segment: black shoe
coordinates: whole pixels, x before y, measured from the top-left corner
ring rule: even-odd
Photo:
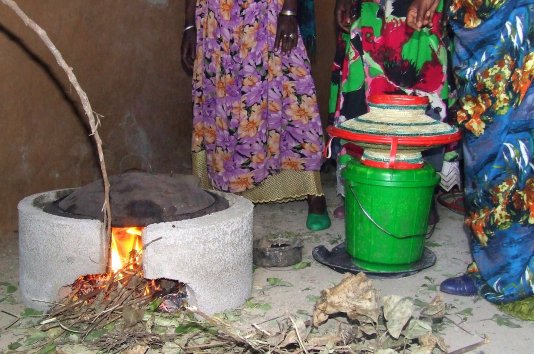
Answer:
[[[463,296],[472,296],[478,294],[477,288],[473,279],[473,278],[466,274],[457,277],[449,278],[443,281],[440,285],[440,291],[450,294],[454,295]]]

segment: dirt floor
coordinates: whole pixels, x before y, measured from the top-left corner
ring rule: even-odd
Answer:
[[[310,316],[321,291],[340,282],[342,275],[315,261],[311,255],[314,247],[324,245],[330,249],[344,240],[344,222],[333,218],[333,226],[325,231],[313,233],[305,228],[306,202],[293,202],[284,204],[259,205],[255,207],[254,222],[255,238],[278,236],[299,237],[304,241],[303,261],[310,264],[301,269],[287,268],[256,268],[254,274],[254,284],[251,298],[235,315],[240,326],[246,328],[256,323],[267,329],[275,325],[277,319],[289,313],[305,317]],[[532,353],[534,323],[512,318],[501,312],[493,305],[478,297],[459,297],[442,294],[448,306],[445,318],[438,328],[439,334],[443,336],[450,352],[469,352],[468,347],[487,339],[487,343],[476,348],[472,353]],[[437,255],[436,265],[408,277],[391,279],[372,278],[373,283],[382,295],[398,295],[412,298],[418,307],[430,302],[439,292],[439,282],[446,278],[462,273],[470,261],[467,239],[462,228],[462,216],[438,206],[441,219],[433,235],[426,241],[426,246]],[[22,352],[25,346],[35,335],[35,331],[25,320],[19,320],[15,325],[9,326],[17,319],[12,315],[21,316],[29,312],[19,303],[18,280],[18,248],[16,231],[3,237],[0,262],[0,353]],[[324,175],[323,182],[330,212],[338,205],[339,200],[335,193],[333,174]]]

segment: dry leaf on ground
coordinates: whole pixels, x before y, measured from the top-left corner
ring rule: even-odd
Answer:
[[[438,294],[430,303],[421,310],[421,317],[427,317],[433,320],[437,320],[441,319],[445,316],[445,312],[446,308],[442,295]]]
[[[330,315],[337,313],[346,313],[349,319],[353,320],[357,320],[363,323],[371,322],[376,323],[380,312],[378,301],[378,291],[372,286],[372,282],[361,272],[356,275],[350,274],[346,274],[340,283],[332,288],[326,289],[321,292],[321,297],[315,307],[313,318],[313,325],[317,327],[326,321]]]
[[[397,339],[400,335],[402,330],[411,318],[413,314],[414,308],[412,300],[395,295],[387,296],[383,297],[384,305],[384,316],[387,322],[387,327],[388,331],[393,338]]]

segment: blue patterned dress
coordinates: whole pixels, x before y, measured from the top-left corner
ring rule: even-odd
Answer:
[[[532,296],[534,287],[534,88],[532,84],[534,73],[534,0],[511,0],[473,1],[453,0],[451,5],[450,22],[455,33],[455,49],[453,64],[458,83],[460,108],[458,114],[458,123],[464,128],[465,186],[467,215],[465,224],[471,229],[473,264],[469,270],[474,276],[480,292],[487,300],[496,303],[506,303]]]

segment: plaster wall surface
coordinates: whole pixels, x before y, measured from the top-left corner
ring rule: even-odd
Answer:
[[[190,86],[191,80],[182,70],[180,59],[181,34],[184,25],[183,0],[16,0],[21,9],[45,30],[77,77],[82,88],[86,91],[93,110],[101,116],[99,132],[102,138],[108,174],[117,174],[133,168],[162,173],[189,173],[192,111]],[[101,177],[95,146],[87,128],[87,122],[75,91],[49,51],[33,31],[27,27],[10,9],[0,3],[0,115],[2,122],[0,133],[0,203],[3,209],[0,215],[0,230],[14,231],[17,226],[17,203],[25,197],[43,191],[83,186]],[[333,15],[334,0],[316,0],[318,48],[313,67],[322,118],[326,122],[328,103],[331,63],[334,53],[335,41]]]
[[[86,91],[93,110],[101,116],[99,132],[102,138],[105,157],[109,175],[135,168],[156,172],[187,172],[190,166],[190,132],[191,128],[190,79],[181,69],[179,54],[181,30],[183,26],[183,1],[149,0],[101,0],[95,1],[73,0],[17,0],[21,9],[45,30],[77,77],[82,88]],[[33,31],[27,27],[5,6],[0,3],[0,116],[4,125],[0,132],[0,203],[4,209],[0,216],[1,229],[16,229],[17,203],[25,196],[47,190],[81,186],[101,177],[95,147],[86,126],[87,122],[74,89],[48,50]]]

